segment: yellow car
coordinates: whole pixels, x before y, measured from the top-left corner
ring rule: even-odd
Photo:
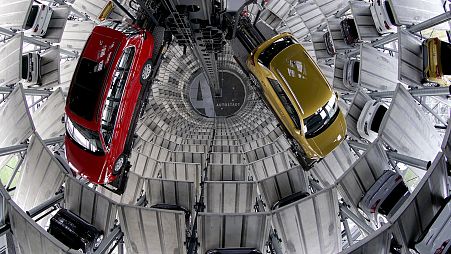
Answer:
[[[451,68],[449,64],[442,64],[442,59],[448,60],[451,55],[451,44],[444,42],[437,38],[429,38],[423,42],[423,77],[425,82],[433,82],[443,86],[449,86],[450,84],[449,77],[445,76],[451,74]]]
[[[319,68],[306,51],[290,33],[283,33],[268,40],[256,48],[247,59],[247,65],[251,72],[258,80],[261,86],[260,90],[267,102],[287,131],[297,142],[293,142],[308,164],[324,157],[331,152],[344,140],[346,133],[346,121],[338,106],[338,98]]]

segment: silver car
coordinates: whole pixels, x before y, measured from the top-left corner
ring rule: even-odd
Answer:
[[[49,5],[40,4],[38,5],[32,5],[31,11],[30,11],[26,21],[25,30],[29,30],[31,31],[31,35],[34,36],[42,37],[46,34],[47,30],[51,17],[53,13],[53,9],[48,6]]]
[[[360,61],[357,59],[349,59],[345,62],[343,72],[343,82],[344,86],[350,90],[354,91],[357,90],[358,84],[359,84],[360,66]]]
[[[373,142],[377,138],[379,131],[380,126],[384,116],[388,109],[388,107],[382,102],[374,100],[371,100],[366,102],[362,110],[357,122],[357,130],[360,136],[366,139],[371,142]]]
[[[401,176],[397,173],[388,169],[382,174],[366,193],[359,203],[359,206],[364,212],[373,222],[377,226],[383,225],[399,208],[410,195],[410,193]]]
[[[419,238],[419,240],[415,246],[415,250],[419,253],[423,254],[440,254],[451,253],[451,196],[445,200],[444,204],[436,215],[431,222],[425,231],[427,233]]]
[[[33,53],[27,53],[23,55],[22,56],[22,78],[25,82],[27,86],[33,86],[37,85],[40,81],[41,77],[41,59],[40,55],[36,52],[31,52]]]

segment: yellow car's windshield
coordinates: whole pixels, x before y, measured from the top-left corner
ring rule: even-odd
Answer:
[[[314,137],[319,134],[331,124],[335,120],[338,115],[339,111],[336,94],[334,94],[331,99],[327,102],[325,106],[319,109],[318,111],[304,119],[304,130],[306,138],[310,138]]]

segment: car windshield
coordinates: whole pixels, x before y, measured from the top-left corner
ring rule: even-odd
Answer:
[[[306,138],[313,138],[319,134],[331,124],[335,120],[338,115],[339,111],[336,94],[334,94],[330,100],[326,103],[327,104],[318,110],[318,111],[304,119],[304,130]]]
[[[26,55],[22,55],[22,79],[28,79],[29,60],[28,54],[24,54]]]
[[[101,132],[103,136],[104,140],[107,145],[110,144],[112,138],[115,125],[120,104],[124,89],[132,62],[135,50],[134,47],[127,47],[124,51],[119,61],[115,71],[113,77],[112,83],[108,91],[108,94],[102,111],[102,115]]]
[[[404,195],[408,192],[408,190],[406,186],[403,182],[400,182],[387,197],[382,203],[380,206],[378,210],[382,215],[387,215]]]
[[[66,117],[66,130],[68,134],[75,142],[86,150],[92,153],[97,154],[104,154],[101,141],[98,133],[94,131],[85,128],[71,121],[69,117]]]
[[[39,8],[39,6],[35,5],[33,5],[27,19],[26,24],[24,29],[26,30],[31,28],[33,25],[37,15]]]
[[[354,63],[353,76],[352,74],[353,81],[354,83],[358,83],[359,77],[360,66],[360,62],[359,61],[355,61]]]
[[[78,70],[74,76],[68,98],[68,106],[71,111],[81,117],[87,120],[92,120],[96,112],[98,106],[99,98],[106,74],[106,69],[103,62],[98,63],[86,58],[82,58],[79,64]]]
[[[135,35],[141,33],[136,28],[131,25],[126,23],[122,23],[118,21],[113,20],[111,21],[107,21],[103,22],[98,26],[102,26],[110,28],[123,33],[128,36],[130,36]]]
[[[377,133],[378,133],[380,126],[380,125],[385,114],[387,110],[386,106],[380,105],[376,111],[373,118],[370,128],[373,131]]]
[[[274,42],[264,50],[259,55],[258,59],[262,64],[268,68],[270,63],[275,56],[283,50],[289,46],[295,44],[295,42],[292,37],[288,36],[279,39]]]

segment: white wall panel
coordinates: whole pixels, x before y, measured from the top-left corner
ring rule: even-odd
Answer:
[[[55,194],[62,184],[66,175],[65,170],[53,155],[51,151],[46,147],[41,139],[38,135],[34,135],[31,139],[25,159],[20,169],[21,173],[14,196],[14,200],[22,209],[26,211],[40,204],[50,198]]]
[[[331,253],[335,253],[341,249],[341,239],[340,234],[341,230],[338,215],[339,211],[338,206],[336,189],[333,187],[321,191],[310,196],[276,210],[272,212],[272,221],[279,237],[282,239],[282,246],[284,253],[294,253],[298,254],[307,253],[320,253],[324,254]]]
[[[66,208],[89,223],[95,226],[98,230],[102,230],[107,237],[114,224],[114,221],[117,216],[117,204],[110,199],[74,178],[68,177],[65,183],[65,191],[64,196]]]
[[[263,252],[265,244],[268,238],[270,226],[270,213],[252,213],[230,214],[204,213],[199,213],[198,218],[198,233],[200,245],[199,248],[199,253],[204,253],[210,249],[238,247],[248,247],[255,248]]]
[[[62,119],[64,115],[65,99],[61,89],[59,88],[51,94],[38,110],[33,113],[32,117],[36,130],[39,134],[42,139],[46,139],[59,136],[59,135],[64,134],[65,128]]]
[[[180,211],[173,211],[139,207],[135,206],[123,205],[119,207],[119,216],[121,229],[124,234],[127,253],[169,254],[183,254],[187,252],[184,243],[186,241],[185,232],[185,214]]]
[[[12,0],[14,1],[6,0],[0,0],[0,26],[4,28],[9,28],[22,29],[25,25],[27,18],[29,12],[30,12],[33,1],[27,0]]]
[[[5,43],[0,46],[0,86],[11,85],[17,83],[21,78],[22,60],[22,53],[23,33],[19,33],[14,36]]]
[[[353,205],[356,209],[361,199],[364,195],[384,172],[391,169],[388,158],[385,151],[377,139],[360,158],[354,163],[351,166],[337,181],[338,189],[341,195],[349,205]]]
[[[254,208],[255,199],[257,195],[257,186],[255,182],[241,182],[233,181],[221,182],[205,181],[205,196],[206,212],[225,213],[241,213],[252,212]]]
[[[75,21],[69,20],[71,21],[67,21],[61,40],[60,45],[61,48],[71,51],[76,51],[81,52],[89,36],[95,25],[94,22],[86,21],[80,22],[82,21]]]
[[[425,115],[424,112],[414,99],[405,88],[399,85],[392,100],[391,104],[380,126],[379,133],[379,137],[399,153],[427,161],[432,161],[440,149],[442,140],[432,124]]]
[[[17,85],[13,91],[9,95],[5,103],[0,104],[0,147],[5,147],[18,144],[24,141],[32,134],[34,127],[28,108],[23,89],[21,85]]]
[[[360,51],[360,67],[359,84],[364,87],[370,90],[383,91],[394,91],[398,82],[398,59],[391,56],[365,44],[362,44]]]

